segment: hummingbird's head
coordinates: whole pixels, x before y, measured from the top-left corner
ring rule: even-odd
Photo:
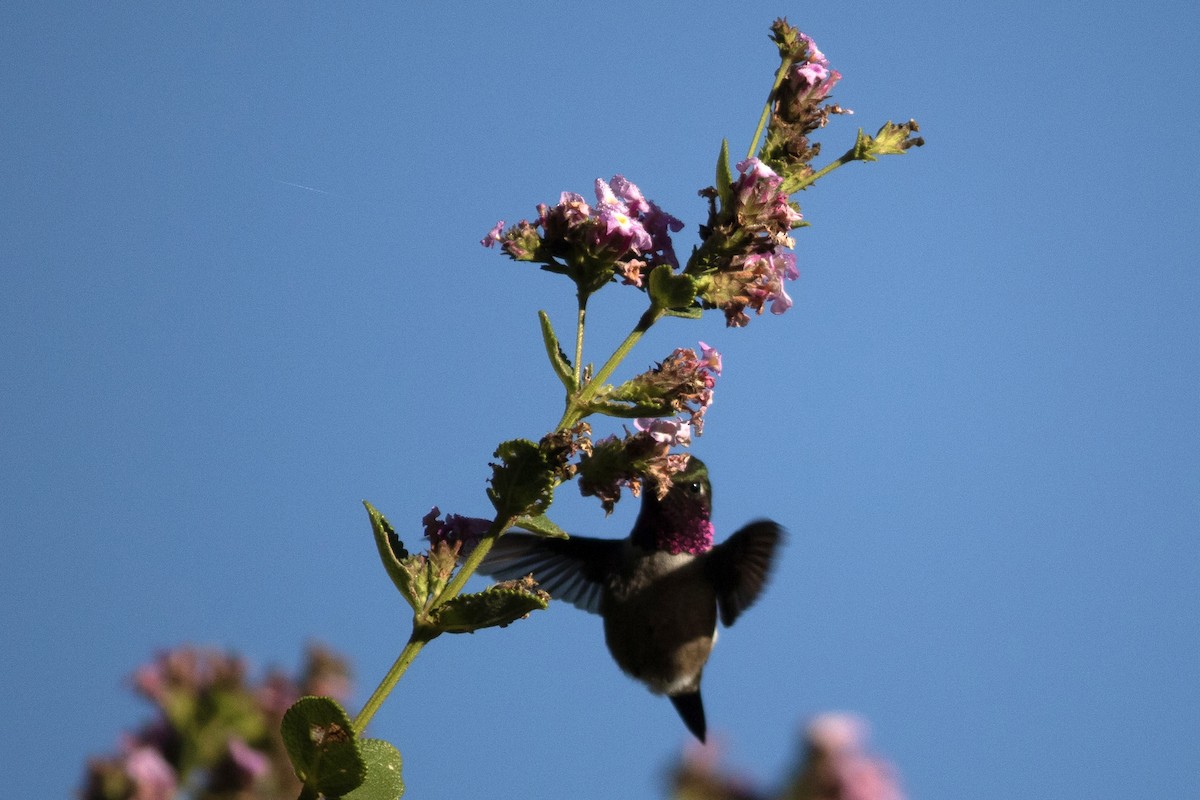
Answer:
[[[667,551],[674,554],[685,552],[695,554],[706,552],[713,546],[713,528],[711,522],[711,487],[706,466],[698,457],[690,456],[688,466],[681,472],[676,474],[666,494],[660,500],[655,485],[644,487],[641,510],[633,532],[634,543],[646,549]]]

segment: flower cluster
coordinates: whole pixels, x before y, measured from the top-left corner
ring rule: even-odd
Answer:
[[[808,142],[807,134],[824,124],[830,114],[851,113],[826,101],[840,77],[811,38],[780,19],[773,25],[773,35],[785,64],[784,77],[773,95],[770,123],[760,157],[751,157],[737,164],[738,178],[700,192],[709,200],[709,220],[700,230],[703,243],[685,271],[697,278],[702,305],[724,310],[727,325],[738,328],[749,323],[748,310],[760,315],[766,308],[778,315],[793,306],[783,282],[799,278],[795,255],[787,250],[795,245],[790,231],[805,224],[797,204],[790,197],[813,173],[810,163],[820,146]]]
[[[828,101],[829,95],[842,76],[830,67],[829,61],[810,37],[787,24],[786,20],[777,20],[773,27],[773,38],[789,67],[774,97],[770,124],[763,150],[763,158],[792,179],[788,191],[796,189],[795,182],[812,175],[811,161],[820,153],[820,145],[809,141],[808,134],[826,125],[829,115],[854,113]]]
[[[591,427],[587,422],[581,422],[572,427],[555,431],[545,435],[538,443],[538,448],[551,472],[556,483],[570,481],[575,477],[578,468],[574,459],[581,454],[590,454],[592,450]]]
[[[581,457],[579,468],[579,488],[582,495],[597,497],[606,513],[611,513],[620,497],[624,486],[637,498],[648,481],[660,498],[665,496],[671,487],[673,477],[686,469],[690,456],[685,453],[674,454],[670,452],[672,444],[682,443],[678,436],[678,428],[667,426],[677,433],[665,434],[666,428],[652,430],[653,424],[634,433],[628,431],[622,436],[610,435],[594,443],[592,452]]]
[[[784,179],[759,158],[749,158],[736,165],[740,175],[733,185],[733,214],[741,233],[751,239],[751,246],[756,249],[766,249],[795,246],[789,232],[802,222],[802,214],[792,204],[787,194],[780,189]]]
[[[676,799],[705,798],[709,800],[768,800],[772,798],[786,798],[790,800],[904,800],[894,769],[886,762],[865,751],[866,727],[857,716],[842,714],[827,714],[818,717],[810,723],[799,763],[792,778],[779,791],[767,792],[756,789],[751,781],[741,776],[721,773],[715,747],[695,747],[687,752],[672,776],[671,796]]]
[[[797,782],[808,790],[807,796],[843,800],[904,800],[892,765],[866,752],[867,726],[859,717],[845,714],[827,714],[818,717],[810,723],[807,733],[808,755],[806,764]]]
[[[656,440],[681,445],[689,443],[693,426],[697,435],[702,435],[705,414],[712,403],[716,379],[721,373],[721,355],[713,348],[700,341],[700,355],[690,348],[679,348],[653,368],[615,387],[608,387],[598,392],[592,408],[609,415],[638,418],[637,430],[650,433]],[[654,419],[673,415],[686,411],[687,419]]]
[[[124,735],[118,755],[90,760],[80,794],[82,800],[172,800],[176,798],[260,800],[296,796],[300,789],[278,733],[286,709],[302,695],[323,695],[344,698],[349,694],[348,670],[343,659],[319,647],[310,648],[303,676],[297,681],[279,671],[270,671],[258,685],[246,681],[246,665],[238,656],[218,651],[186,647],[160,653],[153,661],[137,669],[131,680],[136,691],[156,706],[156,718],[135,733]]]
[[[798,106],[824,100],[841,77],[841,73],[830,69],[828,60],[808,35],[800,32],[799,39],[803,40],[805,52],[803,60],[793,65],[789,73],[787,88],[781,95],[789,100],[788,105]]]
[[[590,205],[578,193],[562,192],[558,205],[538,205],[539,218],[535,224],[524,219],[506,230],[502,220],[480,241],[486,247],[498,246],[514,260],[539,262],[546,270],[570,276],[584,294],[590,294],[618,276],[624,283],[641,287],[649,270],[660,264],[679,267],[669,233],[681,231],[683,223],[648,200],[637,186],[620,175],[607,182],[597,178],[595,184],[596,205]]]
[[[784,280],[796,280],[799,276],[794,254],[785,250],[794,246],[790,231],[802,223],[802,216],[781,188],[784,179],[758,158],[751,158],[737,164],[739,178],[732,184],[731,209],[719,211],[713,205],[710,215],[710,224],[702,230],[715,245],[709,250],[715,255],[706,265],[710,270],[701,273],[701,297],[707,305],[724,310],[728,326],[741,327],[749,323],[747,308],[760,315],[766,307],[774,314],[782,314],[794,304],[784,287]]]

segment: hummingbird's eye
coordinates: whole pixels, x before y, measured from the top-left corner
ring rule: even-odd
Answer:
[[[692,482],[688,487],[690,492],[694,494],[700,494],[702,491],[702,485],[698,482]]]

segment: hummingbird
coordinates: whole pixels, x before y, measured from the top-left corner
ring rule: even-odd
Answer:
[[[669,491],[659,500],[654,484],[645,487],[639,514],[629,536],[623,540],[573,536],[566,540],[519,533],[504,533],[481,564],[479,572],[504,581],[531,575],[550,596],[602,617],[607,647],[619,668],[657,694],[668,696],[690,732],[704,743],[707,725],[700,690],[701,676],[717,637],[717,620],[729,627],[757,599],[765,584],[783,529],[772,520],[751,521],[719,545],[713,546],[711,485],[704,462],[692,455],[685,470],[675,475]]]

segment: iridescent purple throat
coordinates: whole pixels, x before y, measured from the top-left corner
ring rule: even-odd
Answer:
[[[698,555],[712,549],[714,528],[708,519],[694,514],[676,521],[678,523],[663,529],[659,535],[659,548],[672,554],[687,553]]]

